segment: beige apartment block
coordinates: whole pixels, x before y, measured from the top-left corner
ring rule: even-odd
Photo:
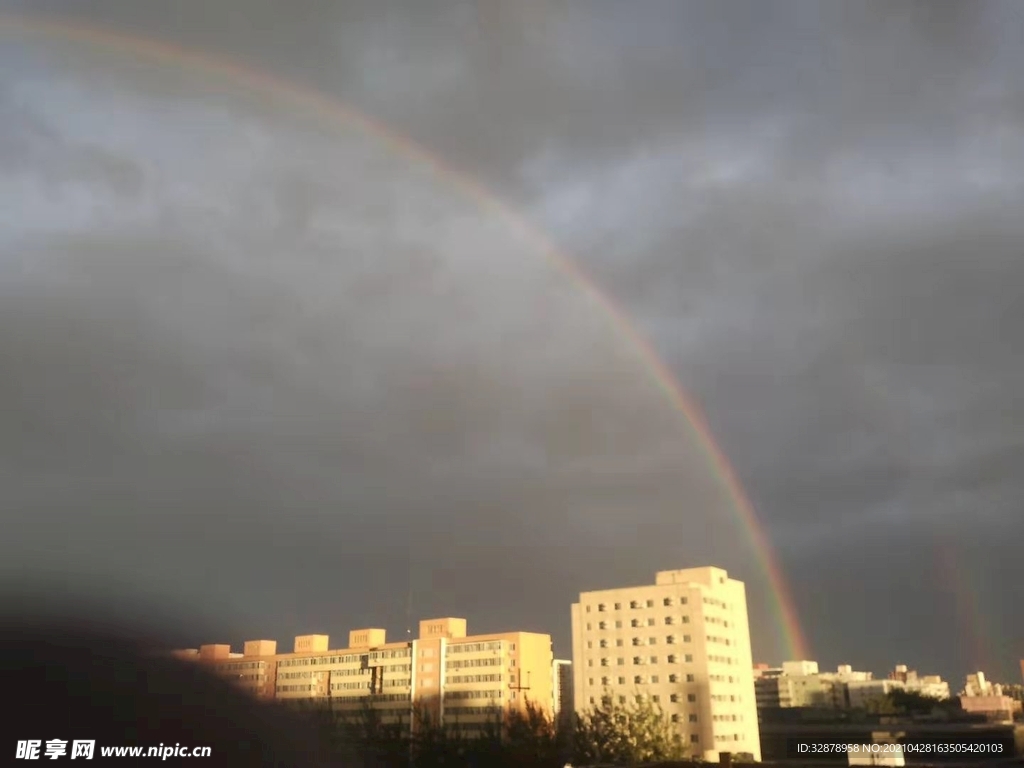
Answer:
[[[281,701],[326,700],[337,709],[357,711],[368,704],[380,713],[383,722],[412,723],[414,707],[437,722],[471,732],[484,728],[498,713],[512,709],[524,711],[528,702],[551,717],[554,698],[552,641],[548,634],[513,632],[470,636],[465,618],[442,618],[420,621],[418,638],[387,643],[385,629],[374,628],[351,630],[347,647],[331,650],[328,635],[296,636],[292,653],[277,654],[274,640],[246,641],[242,654],[232,653],[229,645],[208,645],[174,652],[175,656],[208,664],[215,673],[234,682],[257,697]]]
[[[709,761],[718,761],[721,753],[749,753],[758,761],[761,755],[746,600],[744,584],[715,566],[656,573],[655,584],[583,593],[572,607],[573,668],[575,707],[581,713],[608,696],[621,705],[642,696],[660,705],[694,755]]]

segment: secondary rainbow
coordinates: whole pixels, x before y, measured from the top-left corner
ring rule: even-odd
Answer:
[[[484,187],[412,141],[346,105],[331,99],[322,93],[266,73],[255,71],[232,61],[151,38],[59,19],[0,14],[0,31],[87,44],[217,76],[234,86],[270,97],[283,105],[304,109],[327,120],[357,128],[404,156],[428,166],[436,175],[500,219],[539,251],[605,314],[616,333],[621,336],[699,440],[717,477],[729,493],[740,523],[770,584],[778,630],[785,651],[791,659],[808,659],[807,647],[781,566],[731,463],[716,443],[704,417],[646,338],[635,328],[623,310],[564,252],[537,228]]]

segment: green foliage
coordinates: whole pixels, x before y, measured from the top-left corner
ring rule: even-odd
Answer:
[[[583,764],[633,765],[646,762],[680,760],[686,756],[686,750],[659,705],[641,697],[632,704],[622,706],[613,704],[610,697],[604,697],[601,704],[593,707],[577,718],[574,736],[574,751],[576,759]]]
[[[865,708],[868,714],[886,716],[900,716],[929,715],[939,713],[954,714],[961,710],[958,699],[948,699],[944,700],[929,696],[913,691],[908,691],[901,689],[894,689],[888,693],[877,697],[867,702]]]
[[[682,759],[686,752],[661,709],[646,700],[626,707],[605,703],[583,714],[566,727],[559,729],[543,709],[529,703],[523,711],[497,711],[482,730],[468,730],[455,719],[446,717],[444,728],[435,721],[425,707],[411,710],[409,719],[387,722],[368,703],[358,710],[332,708],[330,699],[299,701],[295,705],[313,719],[319,729],[323,754],[360,768],[562,768],[568,761],[575,765],[601,764],[632,765],[644,762]]]

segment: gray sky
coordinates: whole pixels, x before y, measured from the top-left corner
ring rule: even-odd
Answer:
[[[748,582],[755,657],[777,662],[784,654],[763,572],[703,449],[602,314],[525,238],[425,167],[368,135],[203,73],[53,38],[43,41],[3,31],[0,49],[0,500],[5,526],[0,553],[9,586],[46,573],[64,590],[170,601],[182,607],[181,643],[329,632],[336,642],[358,625],[404,631],[411,583],[414,616],[465,615],[473,632],[518,628],[552,632],[558,653],[568,654],[569,605],[580,590],[650,581],[655,570],[718,563]],[[1024,504],[1024,256],[1024,6],[1017,3],[543,2],[488,3],[110,2],[0,2],[0,10],[52,14],[173,42],[291,80],[363,110],[492,189],[566,250],[632,318],[700,406],[759,512],[787,575],[815,658],[883,671],[899,661],[956,679],[981,664],[991,677],[1012,679],[1024,649],[1024,621],[1015,600]]]

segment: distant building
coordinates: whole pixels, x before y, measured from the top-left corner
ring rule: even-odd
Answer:
[[[292,653],[277,653],[276,642],[268,640],[246,641],[242,654],[232,653],[229,645],[209,645],[173,652],[178,657],[208,664],[216,674],[231,680],[257,697],[285,701],[309,699],[329,700],[338,710],[357,710],[367,703],[381,713],[383,722],[412,722],[413,707],[422,707],[438,722],[447,725],[457,723],[462,730],[479,730],[497,715],[510,709],[524,710],[527,700],[551,716],[553,693],[551,637],[546,634],[515,632],[467,636],[465,619],[445,618],[420,621],[418,639],[387,643],[384,629],[361,629],[350,632],[347,648],[330,650],[328,635],[296,636]]]
[[[1021,712],[1021,702],[1005,694],[1001,685],[987,681],[982,671],[966,676],[965,686],[960,697],[961,708],[967,713],[982,715],[993,721],[1011,722],[1017,712]]]
[[[768,668],[766,664],[754,669],[755,686],[759,711],[765,713],[775,709],[800,708],[805,707],[843,709],[850,706],[848,688],[851,682],[872,681],[872,672],[856,672],[848,665],[840,665],[835,672],[819,673],[817,661],[786,661],[780,668]]]
[[[553,701],[552,712],[555,719],[562,725],[568,725],[575,710],[573,691],[573,673],[571,661],[556,659],[552,663],[552,679]]]
[[[607,698],[623,704],[634,698],[646,698],[662,707],[693,754],[717,762],[721,753],[748,754],[760,761],[760,745],[744,584],[717,567],[658,572],[654,584],[582,593],[572,608],[573,666],[575,706],[579,712]]]
[[[864,708],[871,701],[897,690],[911,691],[939,699],[949,699],[949,685],[938,676],[922,676],[903,665],[897,665],[885,680],[876,680],[871,672],[854,671],[850,665],[838,665],[836,672],[819,672],[817,661],[786,661],[780,668],[769,668],[762,664],[754,670],[756,696],[759,712],[764,715],[775,709],[798,708],[829,708],[833,709]]]

